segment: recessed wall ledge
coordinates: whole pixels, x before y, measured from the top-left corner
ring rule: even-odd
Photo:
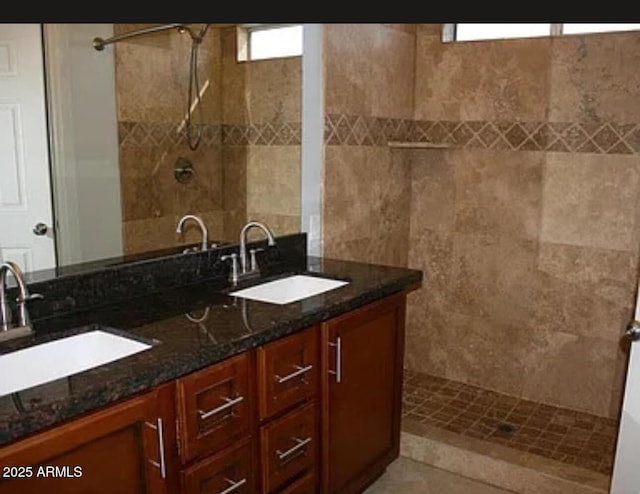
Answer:
[[[391,148],[400,148],[423,149],[446,149],[455,147],[452,144],[446,143],[418,142],[404,141],[390,141],[386,144]]]

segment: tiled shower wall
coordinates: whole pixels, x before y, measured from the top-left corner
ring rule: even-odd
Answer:
[[[241,227],[250,219],[264,221],[279,235],[299,231],[300,108],[301,82],[299,57],[244,63],[236,62],[236,33],[234,27],[211,26],[199,48],[198,71],[204,112],[203,137],[197,151],[190,150],[183,133],[178,130],[185,121],[189,75],[190,37],[173,32],[140,37],[115,45],[124,241],[126,255],[174,246],[180,243],[200,241],[199,229],[190,223],[182,239],[175,234],[176,223],[185,214],[200,215],[208,227],[211,240],[237,241]],[[173,167],[178,157],[188,158],[193,164],[196,176],[187,184],[178,183],[173,176]],[[115,33],[125,32],[145,25],[115,24]],[[201,124],[197,108],[191,117],[194,123]]]
[[[243,63],[236,62],[236,28],[222,28],[223,137],[224,151],[225,238],[237,241],[240,230],[247,220],[264,221],[277,235],[300,232],[301,90],[301,57],[289,57]]]
[[[640,183],[640,163],[637,126],[640,121],[640,76],[635,68],[640,60],[640,35],[631,33],[443,44],[439,32],[431,27],[417,28],[415,120],[446,123],[438,142],[454,142],[451,150],[412,151],[412,180],[410,266],[426,270],[426,288],[411,300],[408,317],[407,365],[411,368],[530,399],[612,417],[618,415],[626,358],[618,343],[632,314],[637,275]],[[470,138],[470,129],[480,129]]]
[[[186,214],[199,214],[207,225],[212,239],[220,239],[223,229],[222,170],[220,130],[221,119],[220,37],[217,29],[209,29],[200,48],[199,63],[200,84],[207,87],[202,96],[205,125],[205,137],[195,152],[190,150],[182,133],[177,130],[186,116],[190,46],[190,36],[173,31],[138,37],[114,45],[116,60],[117,113],[119,125],[121,188],[123,219],[123,236],[125,255],[175,246],[180,240],[175,231],[179,219]],[[192,161],[196,174],[189,184],[180,184],[173,177],[174,164],[180,156]],[[149,25],[114,24],[116,34]],[[199,241],[199,230],[190,225],[184,240]],[[200,123],[198,111],[193,116],[195,123]]]
[[[640,59],[639,33],[626,33],[442,44],[439,25],[398,26],[360,25],[325,27],[326,87],[324,251],[327,256],[416,267],[425,271],[424,289],[409,296],[406,367],[528,399],[617,418],[627,358],[619,342],[632,313],[637,275],[640,181],[640,77],[635,69]],[[431,142],[450,149],[389,149],[387,141]]]
[[[363,119],[410,119],[413,111],[413,70],[415,43],[415,29],[412,25],[351,24],[326,24],[324,32],[326,139],[324,162],[323,218],[324,256],[406,266],[408,257],[410,186],[410,164],[405,154],[396,152],[385,145],[379,146],[341,139],[331,138],[335,133],[331,122],[346,129],[352,123],[360,129]],[[353,115],[363,118],[352,121],[340,119],[340,114]]]

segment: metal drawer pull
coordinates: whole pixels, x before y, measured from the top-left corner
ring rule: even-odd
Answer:
[[[312,441],[311,436],[303,440],[298,438],[292,438],[297,444],[288,450],[284,452],[282,452],[279,450],[276,451],[279,460],[283,460],[290,456],[299,450],[303,448]]]
[[[276,382],[279,384],[286,382],[292,379],[308,372],[313,369],[313,365],[310,365],[303,367],[296,365],[294,366],[297,370],[283,377],[276,375],[275,378]]]
[[[341,383],[342,377],[342,352],[341,337],[336,337],[336,343],[329,342],[329,346],[336,348],[336,370],[334,371],[328,370],[329,374],[333,374],[337,377],[335,379],[336,383]]]
[[[240,396],[234,399],[228,398],[222,398],[226,403],[220,406],[209,411],[205,412],[199,409],[198,412],[200,419],[204,420],[214,415],[233,407],[238,404],[244,400],[244,396]]]
[[[246,478],[241,479],[240,481],[236,482],[228,478],[223,479],[228,483],[231,484],[229,485],[231,486],[217,494],[228,494],[234,491],[239,488],[243,485],[246,484],[247,480]]]
[[[144,422],[147,426],[157,431],[158,441],[159,458],[159,462],[150,459],[148,460],[154,467],[159,468],[162,479],[166,479],[166,473],[165,454],[164,449],[163,426],[163,422],[162,418],[157,418],[157,425],[149,422]]]

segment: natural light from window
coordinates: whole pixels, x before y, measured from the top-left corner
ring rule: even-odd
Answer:
[[[600,24],[596,23],[564,23],[562,32],[565,34],[598,33],[606,32],[638,30],[640,29],[640,24],[609,23],[604,23]]]
[[[458,23],[456,26],[456,41],[463,41],[506,38],[516,38],[546,36],[550,35],[550,23]]]
[[[443,41],[447,42],[454,41],[494,40],[551,36],[571,35],[640,30],[640,24],[614,23],[459,23],[455,24],[445,24],[443,31]]]
[[[302,55],[303,42],[302,38],[302,25],[289,26],[263,27],[249,30],[249,56],[251,60],[259,60],[264,59],[297,56]]]

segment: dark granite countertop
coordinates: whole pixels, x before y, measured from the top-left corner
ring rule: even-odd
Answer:
[[[154,342],[152,348],[119,360],[64,378],[0,397],[0,444],[6,444],[141,392],[151,387],[177,378],[213,364],[241,352],[269,342],[421,282],[422,272],[415,270],[309,257],[307,273],[350,281],[346,286],[290,304],[280,305],[257,302],[224,295],[229,289],[220,290],[219,284],[205,281],[99,308],[33,323],[37,336],[18,339],[0,344],[0,354],[77,333],[98,329],[124,333],[139,339]],[[271,277],[280,278],[286,273]],[[265,280],[253,280],[253,284]]]

